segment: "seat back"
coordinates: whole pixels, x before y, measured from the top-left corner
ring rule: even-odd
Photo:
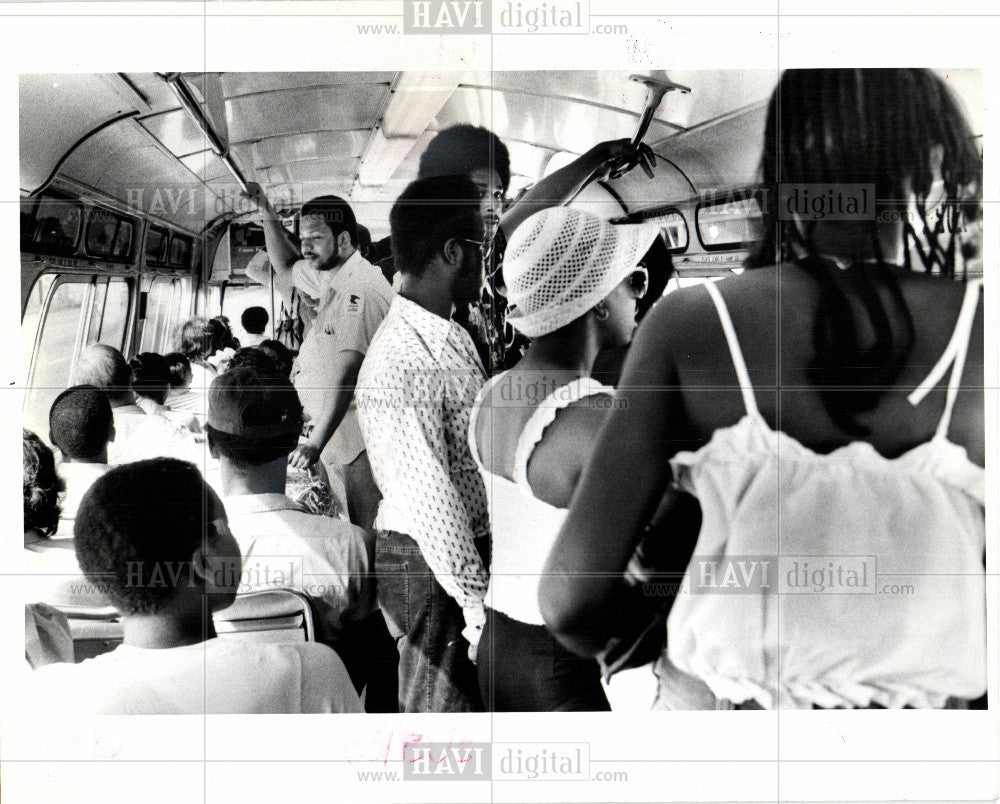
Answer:
[[[316,635],[313,614],[309,599],[302,592],[285,588],[275,588],[252,591],[240,594],[231,606],[214,614],[215,627],[220,637],[231,638],[249,638],[257,641],[290,642],[315,641]]]
[[[215,627],[219,637],[274,642],[296,642],[315,641],[316,635],[311,603],[304,594],[293,589],[275,588],[239,594],[231,606],[214,614]],[[55,591],[49,604],[66,615],[73,641],[74,661],[79,662],[112,650],[123,642],[124,632],[119,611],[102,595],[93,591],[81,593],[79,589],[88,588],[79,578],[62,583]]]
[[[62,612],[67,618],[73,643],[74,662],[79,662],[113,650],[124,641],[124,632],[119,612],[106,597],[83,578],[75,578],[64,581],[55,588],[47,601],[52,607]]]

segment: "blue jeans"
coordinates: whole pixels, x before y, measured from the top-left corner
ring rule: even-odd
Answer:
[[[378,601],[391,635],[396,638],[399,655],[399,712],[482,712],[484,708],[479,692],[475,665],[468,658],[469,645],[462,636],[464,617],[461,608],[438,584],[414,540],[407,535],[392,531],[378,530],[376,542],[376,573],[378,585]]]

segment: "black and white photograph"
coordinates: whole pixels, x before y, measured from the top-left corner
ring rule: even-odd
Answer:
[[[202,3],[147,3],[83,18],[79,37],[103,23],[158,40],[87,57],[4,61],[1,154],[20,190],[4,187],[10,321],[4,450],[22,437],[23,539],[5,547],[5,686],[0,751],[9,800],[273,801],[290,793],[363,801],[709,801],[988,800],[1000,786],[996,708],[997,174],[990,161],[997,125],[995,65],[981,48],[879,60],[866,50],[810,55],[802,41],[822,41],[822,22],[811,19],[792,59],[780,58],[782,28],[717,61],[654,49],[675,37],[694,53],[712,25],[645,30],[679,17],[649,9],[635,16],[584,3],[289,3]],[[171,34],[204,22],[234,38],[225,46],[207,34],[171,59]],[[307,34],[297,53],[274,54],[284,21]],[[25,30],[74,24],[18,5]],[[345,52],[308,53],[336,25]],[[733,48],[740,30],[730,18],[719,40]],[[848,12],[831,29],[851,31]]]

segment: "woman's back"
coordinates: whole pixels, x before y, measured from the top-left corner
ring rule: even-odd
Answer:
[[[948,372],[921,404],[911,405],[906,397],[926,379],[949,345],[967,289],[964,283],[913,274],[898,277],[902,293],[914,324],[913,347],[896,384],[881,394],[876,406],[859,420],[870,432],[860,439],[839,427],[826,412],[818,390],[809,380],[806,370],[814,356],[813,333],[819,292],[815,283],[803,270],[789,264],[780,268],[756,269],[716,284],[725,301],[747,366],[757,405],[766,422],[816,452],[826,453],[857,440],[867,441],[883,456],[893,458],[932,438],[944,411]],[[663,356],[664,366],[635,365],[633,370],[661,384],[669,376],[679,388],[686,432],[693,445],[707,441],[716,429],[735,424],[745,413],[729,348],[714,305],[705,289],[697,286],[671,295],[650,313],[656,320],[645,330],[660,343],[643,353]],[[948,439],[965,448],[972,462],[984,465],[983,379],[983,311],[980,303],[973,322],[961,385],[948,431]],[[866,367],[858,366],[859,378]]]
[[[919,386],[949,388],[952,366],[942,354],[961,351],[974,334],[980,283],[903,282],[906,304],[921,305],[909,362],[864,423],[872,428],[870,443],[844,432],[832,422],[807,375],[816,300],[786,271],[753,275],[748,296],[723,293],[734,286],[706,289],[714,317],[703,316],[703,329],[723,332],[715,353],[729,354],[729,383],[737,385],[736,412],[724,408],[734,392],[711,388],[706,376],[694,377],[683,361],[693,358],[683,343],[674,345],[683,359],[676,370],[692,429],[713,428],[708,444],[673,455],[673,475],[679,486],[701,500],[704,522],[686,579],[692,593],[678,598],[670,614],[668,646],[671,660],[684,671],[704,679],[719,697],[740,703],[751,698],[768,706],[865,706],[873,701],[886,706],[941,706],[948,695],[975,698],[985,686],[983,473],[966,459],[966,448],[947,442],[951,411],[945,404],[916,406],[906,397]],[[962,409],[966,440],[982,417],[981,390],[968,394]],[[738,596],[716,594],[720,577],[741,590]],[[865,624],[865,640],[843,623]],[[980,315],[977,358],[981,379],[982,332]],[[935,316],[929,315],[933,292],[939,306]],[[715,365],[716,376],[726,376],[726,366]]]
[[[528,483],[523,492],[552,507],[564,508],[568,505],[580,473],[589,456],[593,440],[605,417],[608,406],[595,401],[595,395],[601,395],[601,400],[609,400],[613,389],[564,369],[546,369],[520,365],[497,376],[481,393],[481,400],[471,424],[477,454],[487,472],[516,483],[519,470],[526,472]],[[533,419],[538,423],[540,415],[545,420],[530,445],[524,444],[525,429]],[[523,457],[526,466],[518,468],[518,447],[523,444],[531,449]]]

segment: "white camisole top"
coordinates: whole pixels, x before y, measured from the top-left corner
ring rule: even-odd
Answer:
[[[528,463],[535,448],[560,410],[581,399],[594,394],[613,394],[614,390],[591,378],[580,378],[558,388],[537,405],[522,431],[515,449],[512,480],[489,471],[482,464],[475,435],[480,408],[502,373],[492,378],[479,392],[470,415],[469,438],[470,451],[484,480],[489,506],[492,535],[490,578],[484,605],[523,623],[544,625],[538,602],[540,578],[549,554],[567,514],[567,509],[554,507],[534,496],[527,478]]]
[[[692,561],[668,620],[667,658],[679,669],[703,680],[719,699],[738,704],[753,700],[766,708],[855,707],[942,707],[948,697],[975,699],[986,690],[985,470],[969,461],[964,448],[947,440],[948,429],[960,384],[982,281],[970,281],[951,341],[929,376],[908,398],[918,405],[951,368],[945,409],[934,438],[894,459],[883,458],[868,442],[853,442],[828,454],[817,454],[783,432],[772,430],[758,411],[747,368],[725,302],[714,284],[706,284],[723,326],[747,412],[737,424],[717,430],[708,444],[696,452],[680,452],[671,460],[676,482],[699,499],[704,520]]]

